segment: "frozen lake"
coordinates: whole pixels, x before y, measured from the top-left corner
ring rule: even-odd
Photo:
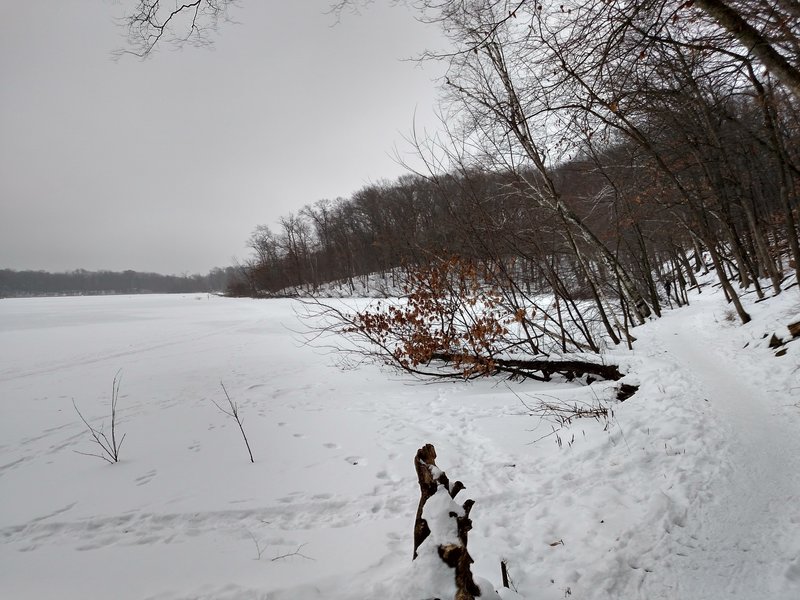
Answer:
[[[285,598],[307,596],[296,588],[333,578],[332,586],[347,596],[348,580],[355,585],[352,598],[363,594],[363,570],[378,582],[409,562],[412,524],[418,495],[411,457],[422,443],[444,437],[432,414],[441,414],[446,396],[457,388],[420,385],[369,365],[344,371],[335,355],[303,345],[292,300],[228,299],[205,295],[17,298],[0,301],[1,498],[0,595],[5,598],[172,597],[244,598],[285,589]],[[73,400],[92,424],[108,423],[112,379],[120,369],[119,431],[127,436],[116,466],[75,452],[96,452],[72,405]],[[235,422],[219,412],[211,401],[224,402],[221,380],[240,408],[256,462],[251,465]],[[301,547],[300,554],[272,561]]]

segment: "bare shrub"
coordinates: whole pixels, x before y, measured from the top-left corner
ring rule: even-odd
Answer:
[[[77,413],[89,432],[93,442],[101,449],[96,453],[90,453],[75,451],[76,453],[101,459],[111,464],[119,462],[119,452],[126,436],[124,433],[118,442],[116,432],[116,426],[117,404],[119,396],[119,388],[121,380],[120,372],[117,372],[112,383],[111,408],[111,426],[110,439],[105,433],[103,429],[103,425],[98,429],[91,425],[82,414],[73,399],[72,403]]]
[[[547,381],[557,372],[569,381],[586,375],[616,380],[622,376],[618,368],[596,359],[588,362],[583,354],[551,356],[543,346],[543,340],[557,340],[566,344],[563,325],[556,326],[552,317],[537,304],[510,303],[501,285],[493,285],[498,276],[479,261],[454,257],[409,270],[400,301],[386,300],[352,312],[312,298],[303,300],[307,319],[317,324],[310,337],[310,344],[327,334],[344,334],[362,355],[376,357],[388,364],[419,376],[468,379],[499,374],[514,378],[530,378]],[[580,352],[586,348],[576,344],[569,348]]]

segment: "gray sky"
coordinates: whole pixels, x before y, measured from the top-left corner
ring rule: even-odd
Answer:
[[[346,196],[371,181],[395,177],[405,171],[391,157],[394,146],[407,151],[402,136],[410,131],[416,110],[417,127],[435,128],[436,78],[442,69],[401,60],[442,44],[435,28],[417,23],[408,9],[377,2],[357,16],[345,14],[338,26],[326,11],[331,0],[245,0],[231,14],[240,24],[222,26],[212,50],[190,48],[174,51],[166,47],[145,62],[132,57],[113,62],[110,51],[123,45],[123,32],[113,22],[133,0],[0,0],[3,18],[0,22],[0,268],[60,270],[131,269],[166,273],[201,272],[246,256],[245,241],[257,224],[274,225],[279,217],[319,199]]]

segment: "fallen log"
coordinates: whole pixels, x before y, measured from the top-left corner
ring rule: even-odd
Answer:
[[[414,461],[421,494],[415,521],[413,560],[418,559],[420,550],[426,542],[435,544],[438,557],[453,570],[456,590],[454,600],[473,600],[481,595],[481,591],[473,578],[470,565],[473,561],[467,549],[467,536],[472,527],[472,523],[469,517],[474,501],[469,499],[459,506],[453,498],[466,487],[458,480],[451,485],[446,474],[435,465],[436,452],[434,446],[428,443],[417,451]],[[437,501],[428,503],[433,497]]]
[[[491,359],[482,359],[481,365],[490,372],[501,373],[544,381],[550,381],[552,374],[559,374],[563,376],[569,381],[586,375],[598,377],[607,380],[617,381],[623,377],[617,365],[596,363],[578,360],[524,359],[511,359],[493,358]],[[433,353],[430,359],[452,364],[468,364],[477,362],[475,357],[449,353]]]

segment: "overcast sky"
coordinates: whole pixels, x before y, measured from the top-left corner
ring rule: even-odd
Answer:
[[[60,270],[130,269],[165,273],[202,272],[247,256],[246,240],[257,224],[274,225],[279,217],[320,199],[347,196],[369,182],[396,177],[404,171],[391,157],[395,145],[405,149],[402,136],[410,131],[415,113],[418,127],[435,128],[436,80],[442,69],[402,60],[441,44],[435,28],[418,23],[407,9],[379,1],[358,15],[345,15],[338,26],[326,11],[331,0],[245,0],[231,14],[240,24],[222,26],[212,50],[185,48],[177,52],[165,48],[145,62],[132,57],[113,62],[110,52],[124,44],[123,33],[113,22],[133,0],[0,0],[3,18],[0,22],[0,268]]]

